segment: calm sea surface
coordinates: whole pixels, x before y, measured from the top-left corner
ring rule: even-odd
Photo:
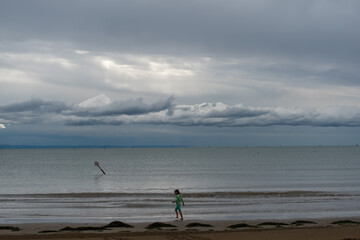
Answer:
[[[0,149],[0,223],[45,222],[54,221],[92,222],[118,220],[130,222],[139,221],[164,221],[174,219],[173,191],[177,188],[181,190],[186,206],[182,208],[186,219],[202,219],[233,220],[323,218],[360,217],[360,147],[274,147],[244,148],[146,148],[122,149]],[[96,160],[107,174],[105,175],[93,164]]]

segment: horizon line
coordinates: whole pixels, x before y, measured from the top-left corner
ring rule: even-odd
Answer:
[[[119,145],[28,145],[24,144],[18,145],[4,144],[0,144],[0,149],[72,149],[70,148],[77,149],[87,149],[110,148],[235,148],[268,147],[348,147],[352,146],[356,147],[360,146],[358,144],[348,145],[324,145],[320,144],[316,145],[247,145],[235,146],[237,145],[232,146],[228,145],[229,146],[212,145],[200,146],[178,145],[133,145],[129,146]]]

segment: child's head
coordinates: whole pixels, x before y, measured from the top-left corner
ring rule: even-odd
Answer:
[[[180,192],[177,188],[174,192],[175,196],[176,195],[180,194]]]

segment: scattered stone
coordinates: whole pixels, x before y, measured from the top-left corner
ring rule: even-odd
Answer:
[[[103,226],[105,228],[133,228],[133,226],[123,222],[119,221],[114,221],[112,222],[107,225]]]
[[[244,228],[256,228],[256,226],[249,225],[244,223],[239,223],[241,224],[236,224],[228,226],[227,228],[233,229]]]
[[[177,227],[173,225],[160,222],[155,222],[151,224],[150,223],[147,227],[146,225],[146,229],[159,229],[163,227]]]
[[[197,227],[213,227],[213,226],[209,224],[195,223],[189,223],[191,224],[187,224],[186,227],[190,228]]]

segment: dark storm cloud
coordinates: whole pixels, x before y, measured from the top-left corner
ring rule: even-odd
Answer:
[[[351,61],[359,61],[360,23],[360,17],[358,13],[360,6],[360,1],[287,1],[283,0],[269,1],[244,1],[226,0],[221,2],[212,0],[188,1],[173,1],[163,0],[141,1],[115,1],[111,0],[99,1],[88,0],[72,1],[49,1],[43,0],[23,1],[14,0],[1,2],[0,25],[2,29],[1,34],[4,39],[41,39],[51,41],[57,40],[80,43],[88,48],[115,50],[126,49],[131,52],[137,51],[169,54],[170,53],[193,53],[197,51],[204,53],[228,54],[249,53],[304,56],[304,54],[322,58],[331,57]]]
[[[64,103],[57,101],[47,101],[39,99],[31,99],[31,100],[4,105],[0,105],[0,122],[2,118],[3,123],[17,124],[21,124],[25,123],[28,124],[33,123],[37,124],[42,122],[48,118],[49,118],[49,115],[55,115],[60,114],[64,111],[70,108]]]
[[[22,112],[43,113],[59,113],[65,110],[69,109],[69,107],[67,107],[65,103],[60,102],[56,101],[47,101],[39,99],[31,99],[31,100],[20,102],[10,104],[6,105],[0,106],[0,113],[17,113]]]
[[[191,105],[175,105],[173,96],[165,100],[150,104],[146,104],[141,100],[134,100],[119,102],[111,102],[104,94],[76,105],[68,106],[64,104],[51,102],[40,100],[33,100],[19,103],[4,105],[0,107],[0,115],[1,124],[20,124],[29,123],[34,124],[46,122],[56,122],[70,126],[122,125],[125,124],[146,124],[188,126],[231,127],[270,126],[280,125],[287,126],[345,127],[360,127],[360,108],[348,106],[329,107],[322,110],[303,108],[264,107],[244,106],[241,104],[229,105],[222,103],[206,103]]]
[[[61,102],[36,99],[4,105],[0,105],[0,118],[3,122],[12,124],[31,123],[40,123],[46,121],[60,121],[67,119],[69,125],[95,125],[102,124],[115,125],[115,121],[110,119],[111,120],[92,119],[92,117],[97,117],[104,118],[113,116],[149,114],[153,112],[157,112],[166,111],[167,116],[173,114],[174,102],[174,97],[172,96],[167,99],[150,104],[144,103],[141,98],[134,100],[120,101],[116,101],[109,103],[99,103],[95,101],[100,101],[104,98],[93,98],[76,105],[67,105]],[[81,121],[77,122],[70,119],[74,117],[81,117]],[[99,96],[107,98],[102,95]]]
[[[10,62],[10,57],[0,60],[2,68],[8,67],[6,75],[14,74],[10,70],[26,70],[25,76],[34,76],[46,83],[51,83],[72,87],[87,86],[92,89],[97,88],[101,92],[117,88],[121,91],[131,92],[137,89],[134,85],[142,85],[141,93],[160,94],[146,84],[132,81],[131,76],[142,78],[147,75],[136,75],[118,76],[119,72],[111,72],[110,78],[125,80],[129,90],[102,81],[110,76],[90,58],[104,53],[123,54],[133,54],[140,57],[156,55],[164,55],[166,64],[172,62],[165,57],[182,58],[183,62],[202,64],[193,60],[206,56],[213,59],[214,66],[204,65],[200,77],[194,68],[195,77],[191,81],[195,83],[202,79],[207,79],[225,85],[234,85],[245,77],[266,82],[278,81],[294,88],[302,84],[312,90],[316,84],[319,89],[327,89],[320,84],[356,86],[360,86],[360,30],[360,1],[347,0],[341,1],[290,1],[282,0],[266,1],[210,0],[188,1],[173,1],[163,0],[137,1],[129,0],[121,1],[109,0],[99,1],[93,0],[61,1],[34,0],[30,1],[10,0],[0,2],[0,51],[14,53],[37,53],[48,54],[53,58],[62,58],[57,61],[31,61],[32,55],[26,61],[18,58]],[[144,69],[143,63],[135,63],[128,59],[117,60],[110,57],[115,63],[133,66],[135,70]],[[90,51],[92,55],[85,59],[82,55],[70,53],[69,49]],[[226,93],[216,99],[205,99],[209,102],[215,102],[225,98],[236,98],[235,93],[231,96]],[[223,76],[232,75],[234,79],[228,84],[223,84]],[[257,88],[258,99],[268,93]],[[180,94],[174,89],[170,89],[165,95]],[[239,64],[222,64],[229,60],[238,60]],[[70,70],[64,59],[77,66]],[[157,81],[160,76],[154,76],[150,81]],[[201,96],[194,101],[203,101]],[[273,91],[274,99],[277,93]],[[290,93],[289,98],[295,95]],[[251,98],[248,102],[256,100]]]

